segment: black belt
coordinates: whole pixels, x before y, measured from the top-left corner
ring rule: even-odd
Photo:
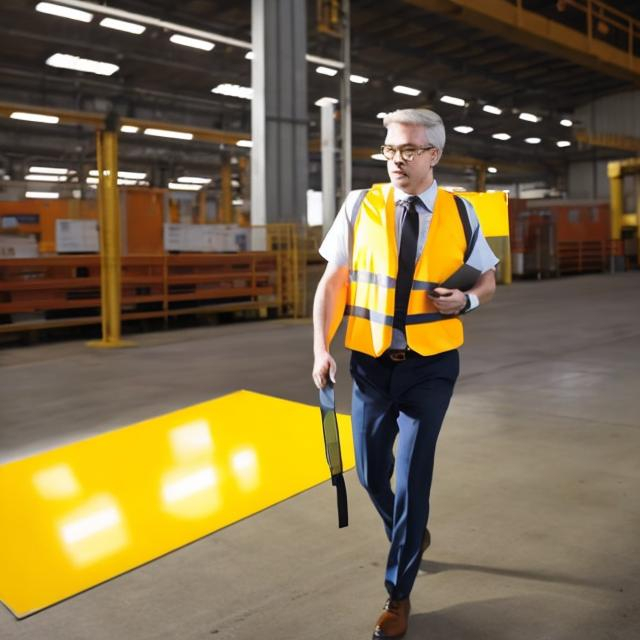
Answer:
[[[404,349],[389,349],[383,353],[383,357],[387,358],[393,362],[402,362],[406,360],[411,358],[420,357],[419,353],[407,347]]]
[[[330,468],[332,484],[336,487],[337,496],[338,520],[340,528],[348,526],[348,513],[346,487],[344,482],[339,433],[335,408],[335,401],[333,384],[330,382],[320,391],[320,404],[327,462]]]

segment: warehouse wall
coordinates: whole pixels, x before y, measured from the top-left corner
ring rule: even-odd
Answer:
[[[594,134],[608,134],[640,138],[640,91],[634,91],[601,98],[576,109],[574,118],[576,125]],[[609,198],[609,187],[607,175],[607,161],[600,160],[574,163],[570,165],[568,173],[568,198]],[[628,202],[627,210],[634,210],[632,189],[625,188],[625,198]],[[633,156],[633,153],[621,153],[621,156]]]

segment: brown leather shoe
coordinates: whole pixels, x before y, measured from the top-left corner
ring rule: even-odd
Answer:
[[[386,602],[382,613],[377,622],[373,635],[373,640],[393,639],[402,638],[405,634],[408,628],[408,621],[410,610],[410,602],[409,598],[401,600],[393,600],[389,598]]]
[[[429,531],[426,527],[421,547],[421,553],[424,554],[429,547],[431,543],[431,536]]]

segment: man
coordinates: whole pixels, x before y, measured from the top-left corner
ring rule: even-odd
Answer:
[[[358,477],[381,516],[390,545],[385,580],[388,597],[374,630],[373,638],[400,638],[406,633],[410,606],[409,596],[430,536],[428,529],[429,501],[436,442],[459,371],[458,347],[464,342],[460,316],[491,300],[495,290],[495,266],[498,261],[483,237],[472,205],[437,187],[432,171],[443,153],[445,133],[441,118],[432,111],[406,109],[393,112],[383,119],[387,132],[383,150],[391,183],[375,185],[365,192],[350,192],[319,251],[328,262],[316,292],[314,303],[314,382],[319,389],[336,379],[336,364],[329,352],[330,342],[343,314],[348,316],[345,345],[352,350],[350,370],[353,378],[352,420]],[[439,286],[465,264],[478,274],[476,283],[466,291]],[[395,493],[391,487],[391,477],[395,470]],[[392,450],[397,438],[396,455]]]

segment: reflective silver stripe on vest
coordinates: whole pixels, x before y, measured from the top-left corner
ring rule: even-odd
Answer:
[[[415,314],[407,315],[405,325],[423,324],[455,318],[458,317],[454,314],[450,314],[450,315],[438,313],[425,313],[421,314]]]
[[[376,312],[363,307],[347,305],[345,309],[345,315],[347,315],[365,319],[378,324],[382,324],[392,326],[393,324],[393,316],[388,316],[382,313]]]
[[[412,290],[422,290],[431,291],[439,286],[439,283],[432,282],[426,281],[420,281],[414,280],[412,287]]]
[[[389,289],[395,288],[396,284],[396,279],[391,277],[366,271],[359,270],[350,272],[350,278],[352,282],[357,282],[361,283],[372,284]]]

